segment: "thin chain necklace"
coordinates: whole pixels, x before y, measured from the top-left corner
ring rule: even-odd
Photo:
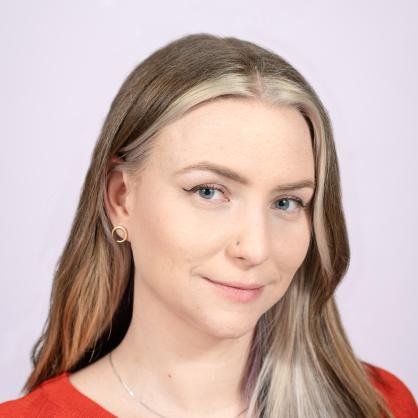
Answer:
[[[126,384],[122,379],[116,370],[113,363],[111,356],[111,352],[110,350],[108,357],[113,370],[113,371],[119,380],[122,385],[128,393],[132,398],[150,411],[155,414],[161,418],[169,418],[157,412],[145,404],[139,399],[137,398],[133,392]],[[241,416],[248,408],[245,408],[245,409],[235,416],[232,418],[237,418]]]

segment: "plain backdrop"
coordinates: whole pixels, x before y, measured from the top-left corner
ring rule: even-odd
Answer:
[[[337,301],[346,330],[357,357],[395,373],[418,398],[417,274],[418,192],[417,98],[418,94],[418,4],[415,0],[381,1],[346,1],[326,0],[304,1],[165,1],[29,1],[3,0],[0,4],[0,103],[1,125],[0,180],[1,184],[0,319],[0,401],[19,397],[21,388],[31,369],[30,352],[46,320],[54,268],[68,235],[94,145],[111,102],[128,73],[154,50],[185,34],[203,32],[246,39],[273,50],[294,65],[316,89],[331,117],[340,165],[343,199],[352,255],[349,270],[337,291]]]

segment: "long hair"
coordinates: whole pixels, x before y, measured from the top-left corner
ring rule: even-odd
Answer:
[[[255,99],[277,105],[292,106],[302,114],[309,126],[314,155],[316,188],[310,217],[312,228],[311,240],[306,256],[283,297],[258,319],[240,390],[249,404],[247,416],[258,418],[278,417],[367,418],[393,417],[382,396],[371,383],[369,365],[356,357],[346,335],[333,295],[349,266],[350,251],[341,198],[339,169],[331,124],[327,111],[312,87],[298,71],[280,56],[253,43],[232,37],[221,37],[205,33],[186,35],[158,49],[136,67],[126,78],[111,105],[93,152],[70,233],[54,273],[49,313],[40,337],[32,349],[33,369],[23,388],[27,394],[45,380],[66,371],[74,372],[101,358],[118,345],[126,333],[132,317],[134,264],[130,243],[117,244],[111,234],[112,226],[104,206],[104,196],[110,170],[124,170],[133,175],[140,173],[152,148],[153,140],[160,129],[199,104],[224,97]]]

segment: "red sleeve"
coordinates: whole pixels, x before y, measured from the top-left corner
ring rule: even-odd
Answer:
[[[29,417],[37,418],[49,416],[57,416],[58,411],[54,404],[51,404],[39,389],[36,389],[27,395],[17,399],[7,401],[3,403],[0,403],[0,417],[26,418]]]
[[[107,411],[94,401],[77,390],[69,381],[68,376],[68,371],[47,380],[42,383],[31,392],[17,399],[7,401],[0,404],[0,418],[46,418],[54,417],[77,418],[84,417],[107,418],[116,418],[114,415]]]
[[[383,395],[387,403],[389,408],[396,418],[418,418],[418,409],[416,401],[412,393],[402,380],[393,374],[386,370],[371,364],[365,363],[368,367],[371,380],[374,385]]]

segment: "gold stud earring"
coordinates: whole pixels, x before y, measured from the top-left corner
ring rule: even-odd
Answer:
[[[128,233],[125,227],[118,225],[112,229],[112,237],[114,233],[114,232],[119,229],[123,231],[124,235],[124,238],[119,240],[117,239],[116,238],[116,242],[121,243],[127,240],[128,234]]]

